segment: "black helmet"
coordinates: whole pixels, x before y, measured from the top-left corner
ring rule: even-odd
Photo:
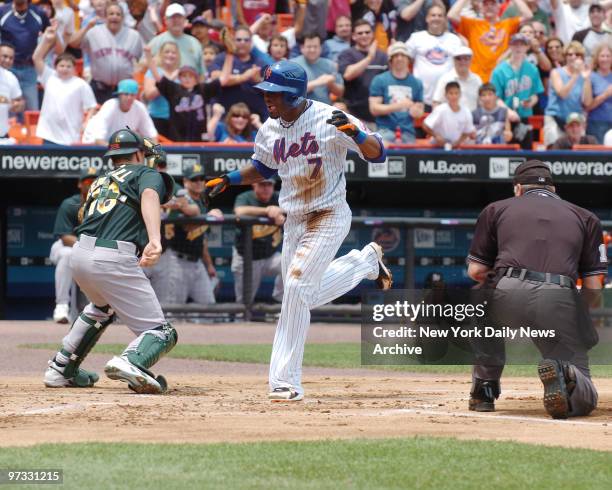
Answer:
[[[142,137],[131,129],[127,127],[115,132],[109,137],[108,150],[103,157],[109,157],[123,155],[130,155],[139,151],[144,151],[144,141]]]

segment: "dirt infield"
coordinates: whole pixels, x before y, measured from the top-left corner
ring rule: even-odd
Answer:
[[[92,389],[46,389],[42,384],[42,375],[50,352],[17,348],[21,344],[59,341],[67,328],[46,322],[0,322],[0,434],[0,446],[30,445],[46,442],[99,441],[162,442],[204,442],[278,440],[302,440],[363,437],[374,438],[426,435],[476,439],[510,440],[533,443],[612,450],[612,379],[596,380],[600,395],[600,406],[590,417],[559,421],[548,419],[542,409],[540,384],[537,378],[506,378],[502,380],[503,394],[494,414],[478,414],[467,411],[467,397],[470,385],[469,376],[400,373],[362,369],[304,368],[306,399],[302,404],[272,404],[267,401],[267,365],[164,359],[154,369],[166,376],[171,387],[166,396],[134,395],[124,385],[104,378]],[[181,343],[270,343],[275,327],[269,324],[235,325],[184,325],[177,326]],[[357,326],[314,324],[311,329],[309,342],[359,342]],[[103,343],[129,342],[131,335],[124,327],[114,326],[105,333]],[[89,357],[85,365],[100,372],[108,356],[95,354]]]

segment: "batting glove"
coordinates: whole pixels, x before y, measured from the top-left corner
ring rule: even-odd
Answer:
[[[229,177],[225,173],[219,177],[214,178],[206,182],[204,194],[205,202],[217,196],[223,192],[229,187],[230,183]]]
[[[343,132],[349,136],[349,137],[353,138],[359,134],[360,130],[356,125],[351,122],[346,114],[342,111],[338,110],[334,110],[332,113],[332,117],[326,121],[327,123],[335,126],[338,130]]]

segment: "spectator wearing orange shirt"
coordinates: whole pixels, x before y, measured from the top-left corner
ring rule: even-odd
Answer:
[[[499,7],[496,0],[483,0],[482,7],[482,19],[463,17],[461,12],[469,0],[457,0],[448,13],[448,19],[457,26],[457,32],[465,37],[474,53],[472,68],[476,74],[480,76],[484,83],[489,81],[492,72],[496,65],[498,60],[508,48],[511,36],[518,31],[520,23],[533,17],[533,13],[524,0],[514,0],[515,5],[522,16],[501,20],[498,15]]]

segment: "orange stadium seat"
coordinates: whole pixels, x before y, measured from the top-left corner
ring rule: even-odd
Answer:
[[[533,145],[534,149],[538,149],[537,147],[544,144],[544,133],[543,129],[544,125],[544,116],[540,115],[534,115],[528,117],[528,124],[532,126],[534,130],[538,130],[538,138],[535,140]]]
[[[587,144],[583,145],[573,145],[572,149],[574,150],[593,151],[609,151],[612,147],[607,146],[603,145],[592,145]]]
[[[36,132],[36,128],[40,115],[40,111],[24,111],[24,125],[27,131],[27,137],[23,144],[38,145],[42,144],[42,139],[35,136]]]
[[[277,14],[276,19],[277,17],[277,28],[279,33],[284,31],[294,26],[294,18],[293,14]]]
[[[81,78],[83,77],[83,59],[81,58],[79,58],[75,60],[75,71],[77,76]]]

